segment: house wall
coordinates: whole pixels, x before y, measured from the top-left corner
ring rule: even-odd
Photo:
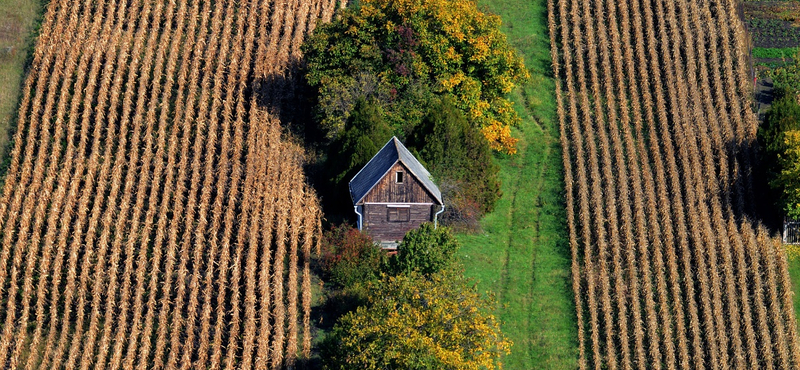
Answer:
[[[432,221],[433,213],[433,207],[440,207],[429,204],[408,204],[409,216],[409,221],[405,222],[389,222],[389,211],[390,205],[384,204],[374,204],[368,203],[363,205],[363,229],[372,236],[375,241],[400,241],[408,231],[418,227],[423,223]]]
[[[364,198],[361,202],[370,203],[436,203],[434,199],[418,180],[414,177],[402,163],[397,162],[390,170],[373,188]],[[396,175],[398,171],[404,171],[404,180],[402,184],[395,183]]]

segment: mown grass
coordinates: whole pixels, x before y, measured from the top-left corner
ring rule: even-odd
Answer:
[[[796,316],[800,315],[800,252],[800,248],[797,246],[787,246],[787,251],[788,267],[790,278],[792,284],[794,308]],[[800,330],[800,320],[798,320],[798,327]]]
[[[1,0],[0,5],[0,163],[5,162],[8,154],[7,148],[12,124],[16,119],[16,112],[18,104],[27,61],[33,45],[35,32],[41,17],[45,1],[41,0]]]
[[[524,121],[514,133],[520,140],[517,154],[513,156],[497,155],[504,196],[497,202],[496,210],[482,220],[482,233],[458,236],[462,244],[460,256],[468,276],[477,280],[479,290],[494,294],[498,302],[495,313],[503,323],[503,331],[514,343],[511,354],[503,361],[507,369],[577,369],[577,328],[570,273],[571,263],[566,230],[562,167],[549,47],[546,0],[483,0],[478,2],[486,10],[501,16],[504,30],[512,44],[520,51],[531,74],[531,79],[510,96]]]

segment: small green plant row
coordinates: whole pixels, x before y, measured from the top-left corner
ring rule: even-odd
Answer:
[[[753,47],[752,54],[754,58],[768,59],[781,58],[787,59],[794,58],[800,48],[796,47],[778,48],[771,48]]]

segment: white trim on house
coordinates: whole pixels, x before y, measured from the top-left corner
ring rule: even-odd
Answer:
[[[407,178],[409,173],[437,203],[433,204],[443,204],[441,192],[433,181],[431,175],[422,165],[419,161],[396,137],[392,137],[358,172],[350,181],[348,185],[350,192],[351,198],[357,194],[353,194],[353,182],[357,180],[371,164],[375,162],[376,158],[383,157],[388,161],[392,159],[392,154],[381,155],[394,143],[395,153],[396,156],[380,177],[375,178],[374,182],[362,193],[359,199],[352,199],[354,205],[362,204],[362,202],[365,198],[386,175],[391,172],[392,168],[399,163],[404,167],[402,184],[408,182]],[[357,182],[359,189],[363,183]],[[398,184],[397,177],[393,181]]]
[[[435,204],[430,202],[422,203],[412,203],[380,202],[365,202],[362,204],[367,205],[385,205],[389,207],[409,207],[412,205],[433,205]]]

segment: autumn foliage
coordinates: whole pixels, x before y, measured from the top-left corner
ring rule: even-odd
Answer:
[[[385,262],[386,253],[377,246],[370,236],[355,228],[342,224],[325,232],[322,242],[321,266],[324,273],[323,278],[335,288],[345,288],[377,279]]]
[[[800,161],[800,104],[798,100],[798,93],[800,86],[799,62],[796,62],[770,72],[775,88],[776,99],[772,102],[758,131],[758,139],[762,149],[760,153],[762,166],[777,199],[777,203],[782,209],[784,215],[791,219],[800,219],[800,169],[798,165]]]
[[[756,119],[749,106],[750,86],[743,29],[735,1],[661,0],[550,0],[547,4],[565,172],[567,216],[578,327],[579,369],[649,369],[790,369],[800,365],[800,345],[785,254],[778,240],[770,238],[767,231],[746,216],[754,213],[753,169],[756,165]],[[786,145],[794,145],[798,138],[793,132],[786,136]]]
[[[370,285],[366,304],[344,315],[337,323],[323,347],[326,369],[474,369],[498,369],[500,356],[510,353],[511,342],[501,334],[498,320],[489,313],[493,305],[492,301],[482,297],[463,278],[454,273],[439,273],[428,276],[411,273],[386,278]]]
[[[452,0],[363,0],[357,6],[347,9],[333,22],[321,26],[305,45],[308,82],[319,89],[321,122],[333,137],[341,130],[357,98],[368,98],[380,101],[391,107],[388,113],[398,126],[419,120],[418,111],[424,111],[428,95],[449,93],[456,96],[457,105],[482,132],[493,149],[514,153],[516,140],[511,135],[510,127],[520,121],[510,102],[504,97],[518,82],[528,76],[522,60],[500,30],[500,17],[479,11],[474,1]]]

